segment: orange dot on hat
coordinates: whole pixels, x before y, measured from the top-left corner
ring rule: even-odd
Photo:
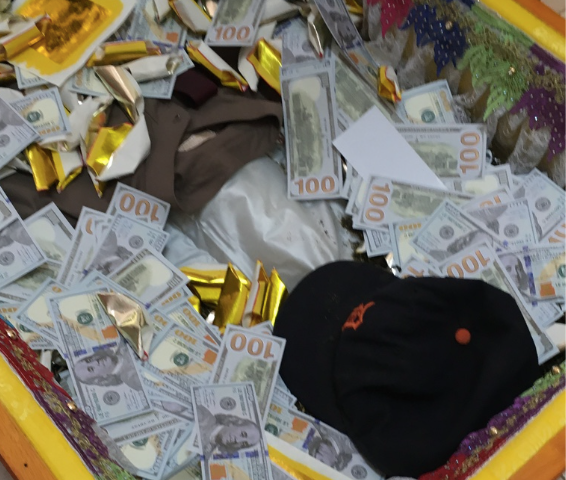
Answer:
[[[470,342],[471,338],[471,334],[470,334],[469,330],[468,330],[464,328],[461,328],[456,331],[455,336],[457,342],[462,345],[466,345]]]

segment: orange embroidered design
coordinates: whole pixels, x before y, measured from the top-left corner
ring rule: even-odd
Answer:
[[[371,306],[375,305],[375,302],[370,302],[366,304],[361,304],[352,311],[347,320],[342,327],[342,331],[348,328],[351,328],[355,330],[363,323],[365,313]]]

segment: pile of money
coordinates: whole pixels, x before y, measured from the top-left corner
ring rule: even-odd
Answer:
[[[247,328],[229,325],[222,335],[215,325],[207,323],[190,302],[193,293],[186,287],[187,277],[162,256],[169,235],[163,230],[170,208],[166,202],[119,183],[106,213],[84,207],[74,229],[53,202],[23,222],[4,193],[0,191],[0,299],[0,312],[33,350],[57,350],[66,361],[68,368],[61,376],[61,383],[81,408],[105,429],[135,469],[134,474],[152,480],[166,479],[188,474],[192,478],[215,479],[223,471],[227,478],[270,479],[281,475],[270,461],[264,430],[272,431],[274,408],[284,408],[287,415],[304,416],[294,407],[296,400],[278,375],[286,340],[272,335],[272,324],[266,321]],[[119,326],[101,299],[110,294],[124,295],[144,310],[154,334],[146,356],[141,356],[122,335]],[[361,459],[347,438],[309,417],[309,428],[327,429],[329,445],[348,445],[347,462],[333,462],[325,456],[326,442],[316,447],[297,444],[296,438],[281,434],[290,425],[278,420],[278,435],[322,462],[357,479],[360,472],[371,472],[367,478],[380,478]]]

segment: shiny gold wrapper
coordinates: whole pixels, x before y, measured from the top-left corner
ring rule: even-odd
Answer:
[[[186,49],[190,57],[193,61],[202,65],[219,79],[222,85],[242,91],[246,91],[249,87],[245,79],[235,72],[220,69],[208,58],[199,50],[198,45],[193,42],[188,42]],[[212,50],[210,55],[216,55]]]
[[[95,69],[96,74],[111,94],[120,104],[132,123],[137,123],[139,118],[143,113],[143,106],[144,100],[138,85],[130,74],[123,67],[107,66],[102,66]]]
[[[98,177],[108,166],[112,160],[112,156],[115,151],[122,143],[133,127],[131,124],[123,124],[115,127],[105,127],[101,128],[88,154],[86,163],[91,169]]]
[[[108,108],[110,105],[110,103],[104,105],[92,115],[87,131],[85,135],[85,148],[87,152],[91,149],[97,137],[100,130],[107,124],[108,118]]]
[[[47,190],[59,180],[49,151],[43,149],[36,144],[33,144],[25,150],[25,155],[30,165],[34,181],[37,191],[43,191]]]
[[[280,85],[281,53],[272,46],[264,39],[262,38],[257,43],[253,50],[247,58],[247,59],[253,66],[259,76],[272,88],[281,94]]]
[[[288,291],[285,285],[281,279],[277,271],[273,269],[270,276],[270,280],[263,305],[261,315],[264,320],[270,321],[274,324],[281,305],[287,297]]]
[[[51,154],[52,161],[58,180],[56,188],[58,193],[60,193],[80,174],[82,170],[82,166],[77,168],[73,170],[68,174],[64,171],[60,154],[56,151],[52,151]]]
[[[112,16],[112,12],[97,2],[89,0],[28,0],[17,10],[19,14],[31,18],[35,18],[48,12],[50,21],[43,30],[44,38],[33,45],[35,51],[54,62],[60,64],[75,53],[78,45],[84,44],[92,33],[101,27],[108,18]]]
[[[401,93],[396,74],[393,68],[389,66],[379,66],[378,89],[378,95],[394,103],[401,101]]]
[[[180,270],[187,276],[189,288],[197,295],[203,303],[212,306],[217,306],[226,274],[226,269],[210,270],[205,270],[188,267],[181,267]]]
[[[331,34],[319,11],[313,6],[311,11],[307,18],[308,36],[311,45],[320,58],[322,58],[326,47],[331,40]]]
[[[7,39],[0,40],[0,61],[10,60],[28,48],[32,47],[44,39],[44,32],[49,21],[49,17],[44,16],[34,25],[32,25],[16,35],[9,35]]]
[[[242,321],[242,326],[248,328],[263,322],[265,319],[262,317],[263,307],[269,285],[269,278],[263,266],[262,262],[257,261],[253,281],[251,285],[250,292]]]
[[[215,312],[214,324],[223,332],[227,325],[240,325],[243,316],[251,286],[250,281],[242,275],[237,272],[233,266],[229,263],[220,297]]]
[[[121,334],[132,347],[140,359],[147,360],[149,348],[154,332],[145,309],[139,304],[121,293],[113,292],[107,293],[106,292],[96,294],[106,312]]]
[[[362,3],[357,1],[358,0],[345,0],[345,3],[347,7],[349,13],[357,15],[363,15],[363,5]]]
[[[188,299],[189,302],[199,314],[201,314],[202,308],[201,301],[198,296],[194,295]]]
[[[89,59],[86,64],[87,67],[111,65],[115,65],[131,61],[153,55],[161,55],[161,49],[149,41],[140,40],[134,41],[112,42],[101,45]]]

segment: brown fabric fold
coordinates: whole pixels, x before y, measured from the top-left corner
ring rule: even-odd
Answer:
[[[281,127],[282,113],[281,104],[222,89],[198,109],[186,108],[172,101],[146,99],[145,114],[151,141],[151,150],[149,156],[138,168],[134,174],[120,179],[120,181],[171,203],[172,207],[190,213],[199,212],[237,170],[250,161],[267,153],[275,144]],[[60,194],[53,190],[46,192],[36,192],[31,175],[19,172],[1,180],[0,184],[22,217],[26,217],[53,201],[73,223],[84,206],[105,212],[113,193],[116,182],[108,182],[102,199],[97,196],[88,173],[84,171]],[[195,148],[185,152],[177,152],[179,145],[191,135],[205,129],[216,131],[216,135]],[[115,106],[111,116],[110,124],[117,124],[125,120],[124,116]]]

